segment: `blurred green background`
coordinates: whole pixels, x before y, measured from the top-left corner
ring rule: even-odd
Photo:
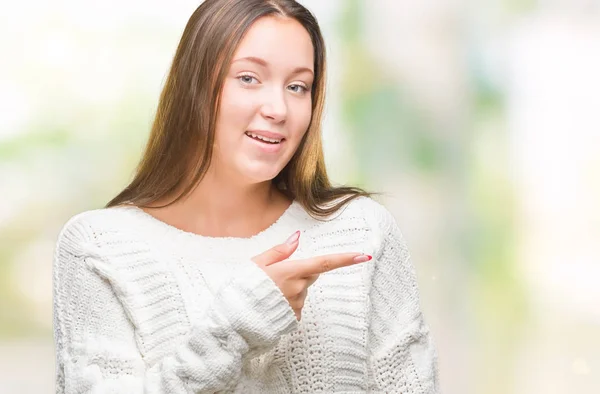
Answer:
[[[407,240],[418,273],[423,309],[438,346],[442,391],[452,394],[600,393],[600,156],[600,1],[489,0],[482,2],[438,0],[303,0],[320,21],[327,45],[329,64],[329,91],[324,136],[329,171],[335,183],[350,183],[387,194],[381,201],[394,213]],[[186,0],[77,2],[73,0],[41,1],[5,4],[0,17],[0,321],[0,393],[53,392],[54,362],[52,331],[52,256],[59,230],[72,214],[100,208],[129,182],[148,134],[159,93],[185,23],[199,2]]]

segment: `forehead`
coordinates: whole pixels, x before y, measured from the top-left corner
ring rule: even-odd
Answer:
[[[258,57],[266,61],[270,66],[288,68],[305,67],[313,70],[314,55],[312,42],[309,33],[300,23],[293,19],[276,16],[270,16],[261,18],[254,22],[240,43],[234,55],[233,60],[245,57]]]

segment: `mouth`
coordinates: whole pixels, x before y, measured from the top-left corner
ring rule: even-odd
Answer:
[[[268,138],[251,132],[246,131],[244,134],[250,138],[262,143],[269,145],[276,145],[281,144],[284,140],[285,142],[285,138],[276,139],[272,138]]]

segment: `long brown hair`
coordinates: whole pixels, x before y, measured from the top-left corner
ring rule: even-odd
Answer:
[[[146,149],[131,183],[105,206],[132,204],[143,207],[183,189],[171,204],[190,193],[207,172],[211,162],[221,90],[233,55],[244,35],[255,21],[264,16],[278,16],[296,19],[308,32],[314,48],[314,68],[315,74],[312,91],[312,116],[310,124],[294,155],[285,167],[272,181],[283,194],[292,199],[296,199],[313,217],[323,217],[335,212],[348,202],[360,196],[369,196],[373,194],[356,187],[333,187],[327,175],[322,145],[321,127],[325,96],[325,77],[326,65],[324,41],[316,19],[305,7],[293,0],[205,0],[191,16],[186,26],[174,57],[172,65],[162,92]]]

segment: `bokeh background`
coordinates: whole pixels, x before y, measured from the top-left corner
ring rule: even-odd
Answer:
[[[336,183],[347,183],[386,193],[381,201],[394,213],[407,240],[418,273],[422,306],[438,346],[442,390],[452,394],[600,393],[600,84],[600,1],[588,0],[303,0],[320,21],[327,43],[329,62],[329,92],[324,137],[330,174]],[[128,183],[144,145],[162,85],[183,28],[199,0],[123,1],[30,0],[3,4],[0,16],[0,393],[53,393],[54,361],[52,330],[52,255],[59,230],[73,214],[100,208]]]

